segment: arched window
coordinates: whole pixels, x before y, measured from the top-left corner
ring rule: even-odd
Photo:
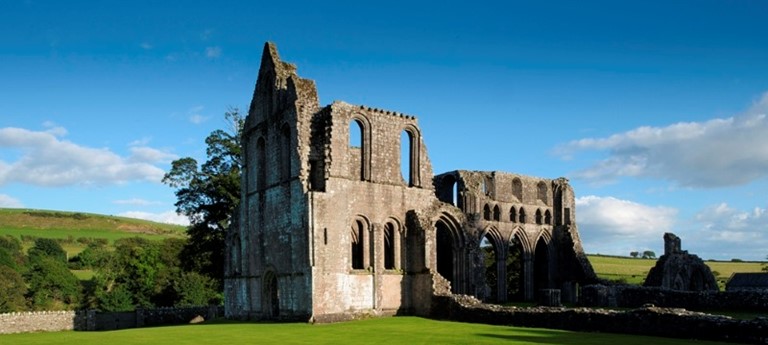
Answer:
[[[396,258],[396,232],[395,228],[392,223],[387,223],[384,228],[384,269],[395,269],[396,267],[395,256]]]
[[[523,193],[522,183],[520,179],[516,177],[515,177],[512,182],[512,192],[513,196],[517,199],[518,202],[523,202],[523,197],[522,193]]]
[[[520,207],[518,215],[519,215],[519,222],[524,224],[525,222],[526,224],[526,216],[525,209],[522,207]]]
[[[266,164],[265,141],[262,137],[257,140],[256,151],[256,156],[257,166],[255,167],[256,173],[256,186],[257,190],[263,190],[266,186],[266,173],[267,169]]]
[[[544,203],[545,205],[549,205],[548,190],[546,183],[544,181],[540,181],[537,185],[537,199]]]
[[[495,205],[493,211],[493,220],[498,221],[500,221],[500,209],[498,205]]]
[[[543,219],[541,210],[539,209],[537,209],[535,215],[535,223],[539,225],[543,224],[542,223],[542,219]]]
[[[366,233],[365,225],[362,220],[357,220],[352,224],[351,235],[351,259],[352,269],[365,269],[364,251],[365,245],[365,231]]]
[[[490,221],[491,219],[491,210],[488,204],[487,203],[484,207],[483,214],[483,219],[486,220]]]
[[[353,170],[360,180],[366,180],[366,151],[367,147],[365,145],[365,127],[362,121],[358,119],[353,119],[349,125],[349,149],[351,157],[350,161],[354,168]]]
[[[509,211],[509,221],[512,222],[517,222],[517,213],[515,207],[511,207]]]
[[[404,182],[409,186],[420,186],[419,165],[419,141],[420,143],[418,132],[415,128],[410,126],[401,132],[401,152],[400,156],[401,168],[401,176]]]
[[[548,225],[551,225],[552,223],[552,219],[551,212],[548,210],[546,210],[544,216],[544,223]]]
[[[281,180],[288,180],[291,175],[291,157],[290,153],[291,147],[290,128],[288,124],[284,124],[281,129],[280,136],[280,160],[279,164],[280,170],[280,176]]]

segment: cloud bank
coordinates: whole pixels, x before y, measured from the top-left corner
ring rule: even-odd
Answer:
[[[654,178],[671,181],[680,186],[700,188],[709,188],[742,185],[768,176],[768,92],[746,112],[739,116],[700,122],[683,122],[663,127],[641,127],[605,138],[586,138],[570,142],[556,149],[557,153],[565,158],[581,151],[606,151],[608,157],[577,173],[573,177],[597,183],[611,182],[622,176]]]
[[[35,131],[21,128],[7,127],[0,129],[0,147],[7,152],[19,153],[12,162],[0,160],[0,186],[12,183],[18,183],[48,187],[55,187],[75,185],[108,185],[125,183],[131,181],[143,181],[160,182],[164,174],[164,170],[155,165],[161,163],[167,163],[176,158],[173,154],[145,146],[131,146],[129,156],[121,156],[106,148],[96,148],[79,145],[61,138],[66,134],[66,128],[54,127],[44,131]]]
[[[661,206],[651,206],[612,197],[604,197],[589,195],[575,199],[577,222],[586,253],[629,255],[630,251],[656,248],[662,240],[663,233],[671,231],[676,222],[678,210],[673,208]]]

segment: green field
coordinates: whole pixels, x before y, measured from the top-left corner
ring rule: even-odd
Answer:
[[[138,236],[143,238],[160,240],[171,237],[180,238],[184,237],[186,228],[183,226],[159,223],[143,220],[121,217],[74,212],[22,209],[0,209],[0,235],[10,235],[19,239],[26,236],[69,240],[61,245],[71,257],[84,249],[85,245],[77,242],[77,238],[95,238],[106,239],[111,243],[118,239]],[[23,244],[27,248],[32,244],[28,242]]]
[[[113,345],[128,344],[256,344],[420,344],[618,344],[626,345],[670,344],[690,344],[689,340],[600,333],[586,333],[555,330],[437,321],[414,317],[391,317],[330,324],[314,325],[302,323],[273,324],[263,323],[233,323],[190,325],[101,332],[61,332],[0,335],[0,343],[17,345],[34,344],[55,344],[100,345],[106,342]],[[715,342],[695,342],[699,344],[720,344]]]
[[[625,257],[594,255],[587,255],[598,277],[615,281],[625,281],[630,284],[642,284],[649,271],[656,263],[656,259],[645,259]],[[764,262],[742,262],[720,261],[705,261],[715,275],[721,290],[724,289],[724,285],[733,273],[740,272],[761,272]]]

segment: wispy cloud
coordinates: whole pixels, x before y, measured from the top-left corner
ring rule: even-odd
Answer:
[[[17,199],[5,194],[0,194],[0,207],[5,208],[20,208],[24,207],[23,203]]]
[[[63,128],[57,130],[35,131],[21,128],[7,127],[0,129],[0,148],[19,151],[21,155],[13,162],[0,161],[0,186],[12,182],[51,187],[74,185],[105,185],[125,183],[131,181],[145,181],[160,182],[165,172],[153,164],[168,161],[176,156],[148,147],[131,147],[131,156],[121,156],[106,148],[96,148],[79,145],[60,137],[67,131]]]
[[[577,222],[585,250],[590,253],[615,254],[628,255],[630,251],[650,248],[661,242],[663,233],[671,231],[676,222],[678,210],[674,208],[663,206],[651,206],[612,197],[603,197],[590,195],[576,198],[576,209]]]
[[[189,220],[186,216],[178,214],[174,211],[168,211],[159,213],[155,213],[138,211],[130,211],[119,214],[119,216],[148,220],[162,223],[184,225],[189,225]]]
[[[576,173],[573,177],[597,183],[611,182],[622,176],[655,178],[671,181],[680,186],[706,188],[742,185],[768,176],[768,92],[747,111],[738,116],[699,122],[676,123],[665,127],[641,127],[605,138],[587,138],[574,141],[557,148],[555,152],[567,158],[580,151],[607,151],[608,157],[595,163],[590,167]]]
[[[114,200],[113,203],[121,205],[142,206],[160,205],[163,202],[156,201],[152,201],[139,198],[132,198],[130,199]]]
[[[200,124],[208,120],[209,117],[207,116],[202,115],[202,111],[204,110],[204,106],[195,106],[187,111],[188,119],[191,123],[196,124]]]
[[[140,45],[141,48],[145,50],[149,50],[153,49],[153,45],[147,42],[142,42]]]
[[[220,57],[222,53],[222,49],[220,47],[216,46],[209,46],[211,47],[206,47],[205,52],[206,57],[210,59],[215,59]]]

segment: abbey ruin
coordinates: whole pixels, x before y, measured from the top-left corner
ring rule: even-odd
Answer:
[[[311,320],[320,322],[348,319],[364,315],[429,314],[433,296],[453,293],[470,295],[484,301],[533,300],[542,289],[559,289],[564,301],[576,301],[579,285],[597,280],[582,249],[575,220],[574,191],[565,178],[552,179],[524,176],[512,173],[457,170],[434,176],[422,133],[415,117],[397,112],[338,102],[321,107],[314,82],[297,76],[295,66],[280,60],[275,45],[266,43],[242,141],[244,159],[241,206],[237,223],[228,234],[225,279],[225,313],[230,318]],[[400,156],[404,146],[408,154]]]

